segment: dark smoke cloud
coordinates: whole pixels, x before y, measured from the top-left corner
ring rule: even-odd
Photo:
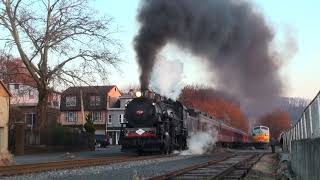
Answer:
[[[193,54],[200,57],[209,64],[208,68],[212,73],[207,73],[213,76],[219,89],[235,95],[245,104],[251,108],[264,108],[272,102],[273,97],[277,97],[281,94],[282,85],[278,73],[279,68],[276,64],[270,48],[273,37],[273,33],[263,17],[254,7],[250,2],[238,0],[147,0],[142,3],[138,16],[138,20],[141,26],[138,34],[135,38],[135,48],[141,72],[140,79],[141,89],[148,89],[151,74],[158,52],[168,43],[173,43],[184,49],[190,50]]]

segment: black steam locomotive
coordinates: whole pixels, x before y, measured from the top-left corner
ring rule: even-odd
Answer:
[[[135,98],[126,105],[125,115],[126,121],[122,126],[120,136],[120,143],[122,146],[122,150],[132,150],[136,151],[140,154],[146,152],[156,152],[169,153],[174,150],[183,150],[187,148],[187,136],[186,121],[187,115],[183,105],[177,101],[175,101],[161,97],[161,96],[149,91],[145,91],[143,94],[137,95],[141,97]]]

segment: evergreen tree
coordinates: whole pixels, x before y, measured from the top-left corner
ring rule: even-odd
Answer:
[[[92,119],[92,114],[90,113],[86,115],[86,123],[84,124],[84,128],[87,133],[94,134],[96,129],[95,130],[95,126]]]
[[[86,115],[86,124],[85,122],[84,127],[85,131],[89,134],[88,144],[91,151],[94,151],[95,149],[95,136],[94,138],[95,132],[95,126],[92,119],[92,114],[90,113]]]

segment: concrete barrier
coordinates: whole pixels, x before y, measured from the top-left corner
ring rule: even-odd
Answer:
[[[316,138],[314,139],[310,139],[298,140],[292,141],[291,146],[291,160],[292,168],[294,172],[297,177],[297,179],[315,180],[319,180],[320,178],[320,138]]]

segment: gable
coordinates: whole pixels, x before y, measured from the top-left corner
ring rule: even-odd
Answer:
[[[3,97],[10,97],[11,96],[9,92],[2,82],[0,80],[0,96]]]
[[[117,97],[121,96],[121,93],[117,87],[118,86],[113,86],[108,92],[108,94],[107,92],[108,97]]]

